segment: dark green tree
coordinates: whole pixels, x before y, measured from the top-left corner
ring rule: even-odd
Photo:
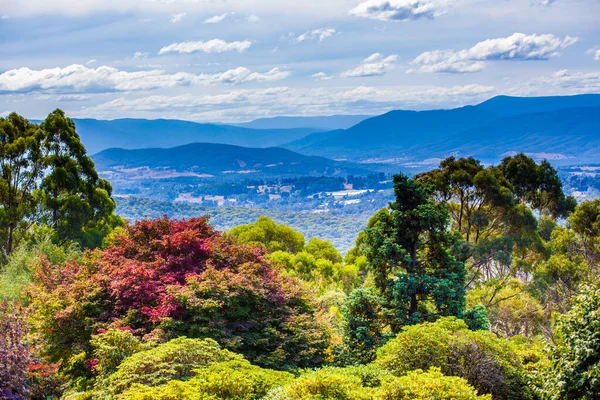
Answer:
[[[569,224],[577,235],[581,242],[580,252],[594,272],[598,274],[598,268],[600,265],[600,199],[582,202],[576,209],[569,220]]]
[[[61,242],[74,240],[86,247],[97,247],[112,228],[123,223],[122,219],[114,214],[116,205],[111,196],[112,189],[108,181],[100,178],[76,131],[74,122],[65,116],[61,110],[55,110],[39,125],[33,124],[15,113],[0,119],[0,237],[4,253],[9,254],[29,227],[36,222],[45,223],[53,228]]]
[[[36,218],[32,218],[36,210],[36,199],[34,193],[38,181],[43,171],[43,162],[40,145],[43,136],[43,132],[38,125],[32,124],[16,113],[12,113],[6,118],[0,118],[0,226],[5,253],[10,254],[22,235]]]
[[[371,220],[366,232],[366,255],[375,277],[375,283],[384,300],[384,314],[393,331],[398,332],[403,326],[436,319],[441,316],[462,316],[465,304],[465,287],[466,267],[452,255],[450,249],[458,244],[459,238],[448,229],[450,221],[446,203],[435,201],[433,197],[434,187],[401,174],[394,177],[395,201],[389,204],[390,211],[382,210]]]
[[[504,158],[499,166],[504,176],[511,185],[513,192],[517,199],[528,204],[532,208],[537,210],[543,215],[553,216],[553,218],[566,217],[575,209],[576,201],[572,196],[566,197],[562,189],[562,184],[557,172],[548,161],[544,160],[538,165],[533,159],[521,153],[514,156]]]
[[[75,129],[75,123],[60,110],[55,110],[42,122],[41,127],[44,132],[44,139],[41,145],[44,155],[44,163],[49,172],[41,180],[41,204],[47,212],[46,222],[54,228],[62,240],[75,240],[86,246],[97,246],[102,237],[113,227],[121,222],[114,216],[115,202],[111,197],[112,187],[108,181],[100,178]]]
[[[367,363],[375,359],[376,351],[384,342],[383,325],[381,321],[381,313],[382,299],[377,295],[373,289],[355,289],[348,297],[342,309],[343,320],[342,325],[344,348],[349,357],[347,361],[359,363]]]

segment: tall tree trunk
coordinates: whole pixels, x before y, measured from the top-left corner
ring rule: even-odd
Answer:
[[[8,235],[6,249],[6,253],[7,255],[11,253],[13,249],[13,242],[14,230],[14,226],[11,224],[10,223],[8,230]]]

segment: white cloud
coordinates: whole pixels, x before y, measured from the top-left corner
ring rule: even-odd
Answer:
[[[575,43],[578,39],[568,36],[562,39],[551,34],[535,35],[527,35],[523,33],[516,33],[506,38],[489,39],[478,43],[471,48],[458,51],[448,50],[439,50],[424,52],[412,61],[417,67],[416,71],[421,72],[452,73],[465,73],[481,71],[486,66],[486,61],[501,60],[545,60],[551,57],[559,55],[563,49]],[[413,73],[416,70],[408,70]]]
[[[330,75],[328,75],[324,72],[319,72],[312,75],[311,76],[313,79],[318,80],[324,81],[326,80],[330,80],[334,77]]]
[[[91,99],[91,97],[87,95],[77,94],[65,94],[61,95],[39,95],[35,97],[35,100],[49,100],[61,102],[67,102],[86,101]]]
[[[89,60],[84,64],[87,65],[95,64],[98,61],[95,59],[91,59]]]
[[[588,54],[589,54],[593,56],[594,60],[600,61],[600,47],[595,47],[590,49],[585,53]]]
[[[549,75],[536,77],[527,81],[512,83],[513,86],[505,90],[505,94],[520,96],[545,96],[568,95],[595,93],[600,93],[600,72],[596,71],[590,72],[580,71],[561,70]]]
[[[380,76],[390,71],[394,67],[393,63],[397,60],[397,55],[392,55],[385,57],[379,53],[375,53],[363,60],[363,62],[357,68],[347,71],[341,74],[342,77],[361,77]]]
[[[315,29],[304,33],[298,36],[296,39],[299,42],[303,42],[307,40],[317,40],[322,41],[327,38],[335,34],[337,30],[330,28],[322,28],[318,29]]]
[[[149,53],[145,52],[141,52],[137,51],[139,52],[135,52],[133,58],[136,59],[140,59],[147,58],[149,55]]]
[[[447,12],[447,11],[453,4],[455,0],[365,0],[349,12],[350,15],[386,21],[402,21],[422,19],[432,19]]]
[[[32,70],[28,68],[21,68],[8,71],[0,75],[0,93],[25,93],[34,92],[71,93],[131,91],[156,89],[180,86],[218,84],[237,84],[255,81],[274,81],[287,78],[292,73],[278,68],[274,68],[265,73],[254,72],[244,67],[240,67],[219,73],[211,74],[194,74],[181,72],[172,74],[159,70],[140,71],[134,72],[121,71],[111,67],[103,66],[96,68],[88,68],[82,65],[71,65],[67,67],[39,70]]]
[[[531,4],[544,6],[549,6],[557,1],[558,0],[533,0]]]
[[[206,24],[213,24],[222,22],[227,16],[229,14],[225,13],[222,13],[224,14],[216,15],[215,16],[205,19],[204,22]]]
[[[75,112],[75,116],[93,116],[97,118],[111,118],[127,116],[147,116],[166,115],[170,118],[177,118],[210,121],[242,121],[262,116],[289,115],[329,115],[343,113],[380,113],[395,108],[428,108],[442,105],[457,106],[481,101],[495,93],[495,87],[474,85],[450,87],[421,86],[410,86],[379,88],[362,86],[353,89],[341,88],[294,88],[281,87],[252,90],[238,90],[226,93],[207,95],[188,94],[177,96],[146,96],[138,98],[120,98]]]
[[[246,21],[251,22],[257,22],[261,19],[256,15],[252,14],[247,17],[246,16]]]
[[[548,85],[557,88],[569,90],[569,93],[595,93],[600,92],[600,72],[572,72],[568,70],[561,70],[549,76],[538,78],[532,81],[532,85]]]
[[[174,24],[180,22],[186,15],[186,13],[184,12],[182,13],[180,13],[172,15],[170,22]]]
[[[219,39],[213,39],[205,42],[201,41],[190,41],[172,44],[161,48],[158,54],[178,53],[183,54],[188,54],[197,52],[214,53],[220,53],[230,51],[234,51],[243,52],[249,48],[252,44],[249,40],[229,42]]]

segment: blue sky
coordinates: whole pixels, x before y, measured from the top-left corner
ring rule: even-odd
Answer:
[[[128,117],[188,119],[198,121],[237,122],[282,115],[378,114],[393,109],[446,108],[476,103],[498,94],[537,95],[600,93],[600,0],[251,0],[53,0],[0,1],[0,116],[14,110],[30,118],[42,118],[55,108],[63,108],[70,116],[108,119]]]

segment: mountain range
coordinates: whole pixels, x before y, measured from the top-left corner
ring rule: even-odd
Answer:
[[[92,156],[98,170],[106,176],[114,178],[164,178],[180,176],[225,176],[229,175],[256,176],[330,176],[354,174],[365,174],[372,172],[360,165],[336,161],[320,157],[302,155],[283,148],[253,148],[222,144],[206,143],[195,143],[166,149],[157,148],[129,150],[115,148],[105,150]]]
[[[448,110],[412,111],[393,111],[363,121],[349,129],[311,134],[283,146],[305,154],[357,161],[390,159],[410,161],[444,157],[451,154],[472,155],[493,162],[510,153],[517,152],[526,152],[537,158],[548,158],[570,162],[587,162],[600,160],[600,95],[533,98],[497,97],[475,106],[469,106]]]
[[[161,147],[167,148],[196,142],[229,144],[241,146],[267,147],[278,146],[318,131],[318,129],[310,128],[276,129],[253,129],[237,126],[214,124],[198,123],[189,121],[161,119],[152,120],[142,119],[119,119],[113,120],[75,119],[77,130],[89,153],[93,154],[106,149],[116,147],[130,149]]]
[[[430,159],[434,164],[439,159],[451,154],[475,156],[488,162],[495,162],[507,154],[525,152],[536,158],[547,158],[559,163],[600,162],[600,94],[546,97],[520,97],[498,96],[477,105],[452,109],[419,111],[397,110],[373,117],[360,115],[321,117],[285,117],[255,120],[242,126],[198,123],[178,120],[123,119],[113,120],[76,119],[77,131],[91,154],[110,148],[141,149],[170,148],[192,143],[215,143],[254,148],[282,147],[297,153],[359,163],[420,163]],[[172,162],[179,165],[178,154]]]
[[[347,129],[371,117],[367,115],[334,115],[332,116],[286,117],[287,116],[268,118],[262,118],[241,124],[235,124],[237,126],[254,129],[283,129],[310,128],[323,131],[327,131],[339,129]]]

